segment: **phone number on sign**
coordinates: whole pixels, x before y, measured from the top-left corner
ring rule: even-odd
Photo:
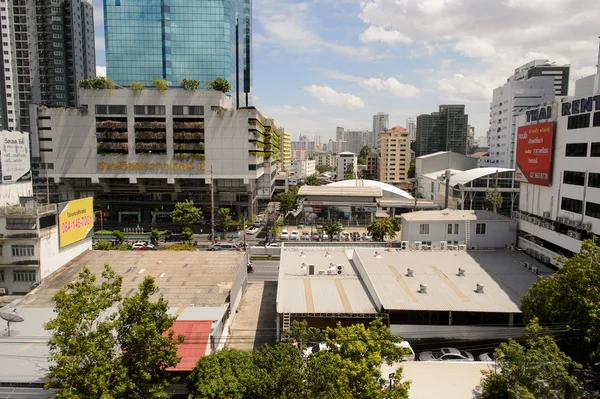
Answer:
[[[67,233],[73,229],[78,229],[83,227],[90,226],[92,223],[92,216],[83,216],[73,220],[67,221],[61,224],[61,232],[63,233]]]

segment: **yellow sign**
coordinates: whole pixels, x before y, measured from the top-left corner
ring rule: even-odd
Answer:
[[[197,163],[195,166],[194,163],[159,163],[137,162],[128,162],[125,161],[121,162],[98,162],[97,169],[102,171],[106,170],[110,171],[115,170],[141,170],[164,171],[204,171],[205,167],[204,163]]]
[[[93,197],[89,197],[83,199],[75,200],[59,204],[60,213],[59,214],[59,244],[61,248],[79,241],[85,238],[93,232],[94,222],[93,201]]]

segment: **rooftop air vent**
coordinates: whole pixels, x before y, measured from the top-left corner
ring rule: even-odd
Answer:
[[[422,294],[426,294],[427,292],[427,285],[425,284],[420,284],[420,288],[419,292]]]
[[[482,284],[476,284],[476,292],[479,293],[483,293],[484,291],[484,285]]]
[[[300,257],[305,258],[306,257],[306,253],[304,252],[300,252]]]
[[[410,277],[414,277],[414,269],[408,268],[407,271],[407,275],[405,276]]]
[[[325,254],[326,258],[331,258],[331,252],[327,251]]]
[[[378,251],[376,251],[374,255],[376,259],[377,258],[381,258],[381,253]]]
[[[458,276],[463,277],[465,276],[465,269],[461,268],[458,268]]]

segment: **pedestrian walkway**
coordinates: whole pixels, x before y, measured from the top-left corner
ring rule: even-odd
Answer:
[[[249,283],[239,306],[231,327],[230,336],[228,341],[226,347],[233,349],[250,350],[256,349],[265,344],[273,344],[276,339],[276,306],[277,282],[258,282],[256,283]]]

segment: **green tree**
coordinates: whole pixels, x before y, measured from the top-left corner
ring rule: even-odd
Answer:
[[[315,174],[305,177],[304,179],[304,183],[308,186],[320,186],[321,184],[321,183],[316,174]]]
[[[297,201],[297,196],[291,191],[283,192],[276,195],[276,200],[280,203],[279,210],[280,214],[285,217],[295,208]]]
[[[416,162],[415,160],[411,160],[408,172],[408,178],[414,178],[416,173]]]
[[[144,90],[144,85],[142,82],[134,81],[131,85],[131,89],[133,92],[133,94],[137,94],[140,92]]]
[[[198,80],[188,79],[182,79],[180,82],[180,86],[185,90],[195,90],[199,88],[200,83]]]
[[[85,89],[112,89],[117,88],[113,80],[107,77],[103,76],[98,76],[88,79],[83,79],[78,82],[78,87]]]
[[[359,157],[366,159],[366,158],[371,152],[371,147],[370,147],[366,145],[362,147],[359,154]]]
[[[333,240],[333,235],[341,233],[342,229],[342,224],[338,221],[335,221],[328,223],[323,226],[323,231],[328,235],[330,240]]]
[[[346,173],[345,175],[344,173],[344,177],[343,180],[355,180],[356,176],[353,174]]]
[[[366,158],[364,157],[358,157],[357,161],[358,165],[366,165]]]
[[[581,367],[559,349],[554,340],[549,336],[544,334],[535,319],[526,328],[525,341],[523,345],[511,339],[506,343],[502,343],[493,354],[497,364],[497,370],[482,371],[483,376],[481,385],[482,389],[482,399],[504,398],[509,399],[534,398],[561,398],[572,399],[579,398],[579,388],[576,380],[569,371]]]
[[[117,230],[114,230],[113,232],[113,236],[117,244],[118,245],[123,243],[124,239],[124,235],[121,231]]]
[[[154,84],[156,90],[160,92],[163,92],[167,90],[169,86],[169,85],[166,79],[153,79],[152,83]]]
[[[182,230],[181,235],[182,233],[182,238],[183,240],[187,240],[190,243],[193,238],[193,230],[189,227],[184,227]]]
[[[209,82],[208,85],[210,89],[218,91],[225,93],[227,93],[231,91],[231,86],[227,79],[222,78],[218,78],[214,80]]]
[[[314,327],[309,327],[306,320],[298,321],[294,319],[291,323],[289,331],[283,331],[284,340],[294,342],[299,349],[303,350],[312,344],[315,344],[320,342],[324,342],[325,338],[323,331],[321,329]]]
[[[161,233],[158,229],[154,228],[150,233],[150,240],[152,244],[156,245],[160,240],[162,234]]]
[[[594,237],[583,241],[579,252],[569,259],[560,259],[562,266],[558,271],[548,278],[539,279],[530,288],[525,296],[521,299],[523,316],[526,323],[537,317],[542,325],[548,324],[569,326],[569,330],[560,345],[569,356],[579,362],[591,364],[600,361],[600,292],[600,249],[598,245],[598,239]]]
[[[118,312],[109,313],[109,309],[121,301],[122,277],[118,276],[109,265],[105,264],[102,284],[96,284],[96,277],[87,267],[82,270],[77,281],[66,284],[54,297],[56,317],[44,325],[45,329],[53,333],[48,342],[50,364],[46,389],[56,388],[55,398],[59,399],[86,398],[136,398],[142,396],[148,398],[167,398],[164,388],[172,381],[164,372],[165,367],[175,367],[180,359],[176,356],[177,346],[183,338],[174,339],[171,331],[164,337],[172,325],[174,319],[166,313],[168,305],[161,296],[156,302],[149,301],[156,291],[153,278],[148,276],[144,279],[137,294],[124,299]]]
[[[279,238],[279,235],[283,226],[284,221],[282,217],[278,217],[280,218],[277,218],[270,230],[271,237],[276,240],[278,236]]]
[[[503,199],[501,193],[497,190],[499,189],[493,189],[495,190],[487,191],[486,193],[485,202],[487,207],[495,212],[502,207],[503,201]]]
[[[334,170],[331,166],[327,165],[316,165],[315,169],[319,172],[317,173],[333,172]]]
[[[304,367],[304,361],[300,348],[295,346],[290,343],[277,343],[273,345],[264,345],[258,350],[253,352],[254,363],[261,372],[259,374],[262,378],[260,391],[258,396],[265,399],[276,398],[303,398],[303,387],[305,378]]]
[[[345,174],[349,174],[354,175],[355,171],[354,169],[354,165],[353,163],[349,163],[346,167],[344,172]]]
[[[396,223],[390,216],[385,218],[380,218],[373,221],[367,228],[369,235],[372,237],[373,241],[384,241],[386,236],[390,239],[394,239],[396,236]]]
[[[230,209],[225,207],[221,207],[218,209],[218,213],[220,222],[219,227],[220,225],[220,230],[224,233],[223,238],[225,238],[225,235],[228,231],[232,221]]]
[[[171,214],[171,216],[174,222],[180,224],[185,227],[192,228],[201,218],[201,209],[195,206],[193,200],[186,199],[185,201],[176,203],[174,209]]]

